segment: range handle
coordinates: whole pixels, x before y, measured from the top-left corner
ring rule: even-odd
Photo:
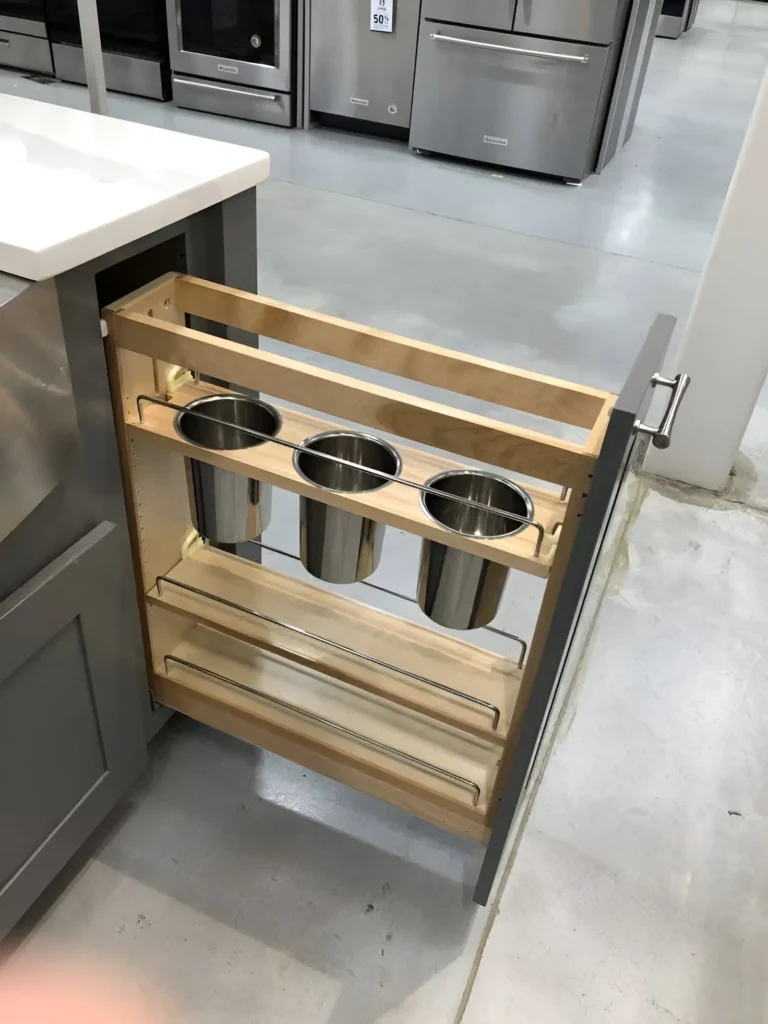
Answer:
[[[274,93],[270,93],[251,88],[245,89],[229,85],[229,83],[223,86],[215,82],[208,82],[200,79],[195,81],[195,86],[210,90],[223,91],[234,94],[246,96],[253,99],[275,102],[280,99],[279,95]]]
[[[686,391],[692,379],[686,374],[679,374],[674,378],[667,378],[656,372],[651,379],[651,387],[662,386],[672,388],[672,393],[666,411],[659,426],[654,428],[638,420],[635,425],[635,430],[639,433],[651,435],[653,445],[661,450],[670,447],[672,430],[681,404]]]
[[[589,62],[589,55],[573,55],[541,51],[490,43],[457,37],[444,35],[440,33],[430,33],[430,39],[437,41],[468,46],[477,48],[535,57],[563,62],[585,64]]]

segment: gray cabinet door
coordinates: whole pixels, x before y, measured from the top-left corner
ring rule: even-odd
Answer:
[[[125,550],[117,527],[103,522],[0,605],[0,939],[6,934],[128,788],[147,759],[143,703],[148,699],[144,666],[137,661],[132,629],[123,628],[122,587],[115,585],[115,576],[125,565]]]
[[[589,600],[596,569],[628,476],[640,470],[649,442],[648,434],[638,431],[638,424],[646,420],[653,393],[653,376],[660,370],[672,336],[675,319],[659,315],[625,383],[610,419],[581,518],[572,554],[568,564],[546,638],[546,643],[523,719],[519,738],[511,760],[474,896],[476,902],[485,905],[489,898],[515,816],[528,784],[546,724],[561,682],[567,677],[569,660],[579,654],[572,646],[583,616],[595,615],[597,602]]]

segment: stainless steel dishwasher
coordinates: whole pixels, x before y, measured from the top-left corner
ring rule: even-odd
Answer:
[[[397,129],[409,129],[421,0],[391,0],[382,4],[390,20],[374,24],[375,6],[368,0],[313,0],[311,11],[310,109],[315,114],[356,119]]]

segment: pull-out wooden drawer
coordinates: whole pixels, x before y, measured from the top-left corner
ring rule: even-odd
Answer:
[[[155,701],[391,802],[445,828],[490,844],[477,899],[484,901],[525,778],[509,783],[512,773],[527,770],[558,673],[613,502],[638,430],[637,419],[647,408],[651,390],[637,381],[663,352],[672,323],[659,321],[648,344],[650,353],[629,383],[632,414],[615,414],[615,395],[441,349],[185,276],[169,275],[106,309],[108,350],[143,607],[148,669]],[[404,620],[253,562],[239,546],[236,554],[205,543],[192,527],[184,462],[186,457],[409,532],[443,547],[546,580],[538,623],[527,655],[513,660],[422,623]],[[425,512],[423,498],[436,471],[476,466],[478,460],[507,475],[524,476],[533,508],[512,536],[488,537],[448,530]],[[187,328],[186,316],[198,317],[425,384],[582,429],[580,442],[467,412]],[[358,492],[323,489],[294,468],[293,455],[308,437],[335,428],[331,415],[387,435],[402,459],[400,474],[385,474],[387,486]],[[279,409],[280,432],[251,447],[213,451],[182,436],[174,419],[194,399],[228,394],[228,388],[202,383],[187,370],[294,404]],[[686,381],[677,381],[663,430],[668,430]],[[589,544],[573,545],[589,524]]]

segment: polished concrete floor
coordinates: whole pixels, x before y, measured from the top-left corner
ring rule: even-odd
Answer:
[[[625,549],[617,561],[592,639],[499,905],[463,1020],[464,1024],[607,1022],[618,1024],[757,1024],[768,1019],[766,972],[768,882],[763,864],[768,835],[768,694],[768,612],[764,598],[768,575],[768,516],[698,492],[647,483]]]
[[[768,467],[768,402],[757,409],[738,476],[723,499],[639,482],[627,537],[615,551],[596,629],[551,737],[551,756],[530,795],[529,817],[490,912],[474,907],[469,900],[480,849],[316,775],[189,722],[175,721],[155,741],[150,770],[57,898],[40,907],[17,957],[63,947],[117,959],[174,1000],[184,1021],[308,1021],[329,1024],[572,1022],[724,1024],[768,1019],[765,971],[766,717],[766,560],[768,481],[752,465]],[[268,149],[274,176],[260,191],[260,290],[303,305],[601,387],[618,389],[657,311],[687,316],[768,56],[768,5],[736,0],[702,0],[698,25],[681,41],[657,41],[634,138],[609,168],[580,189],[413,156],[404,146],[327,131],[289,132],[113,96],[114,114]],[[500,625],[529,637],[541,586],[516,576],[506,595]],[[412,590],[416,545],[391,530],[379,582]],[[85,106],[84,90],[0,73],[0,90]],[[295,503],[281,498],[270,542],[296,550]]]

